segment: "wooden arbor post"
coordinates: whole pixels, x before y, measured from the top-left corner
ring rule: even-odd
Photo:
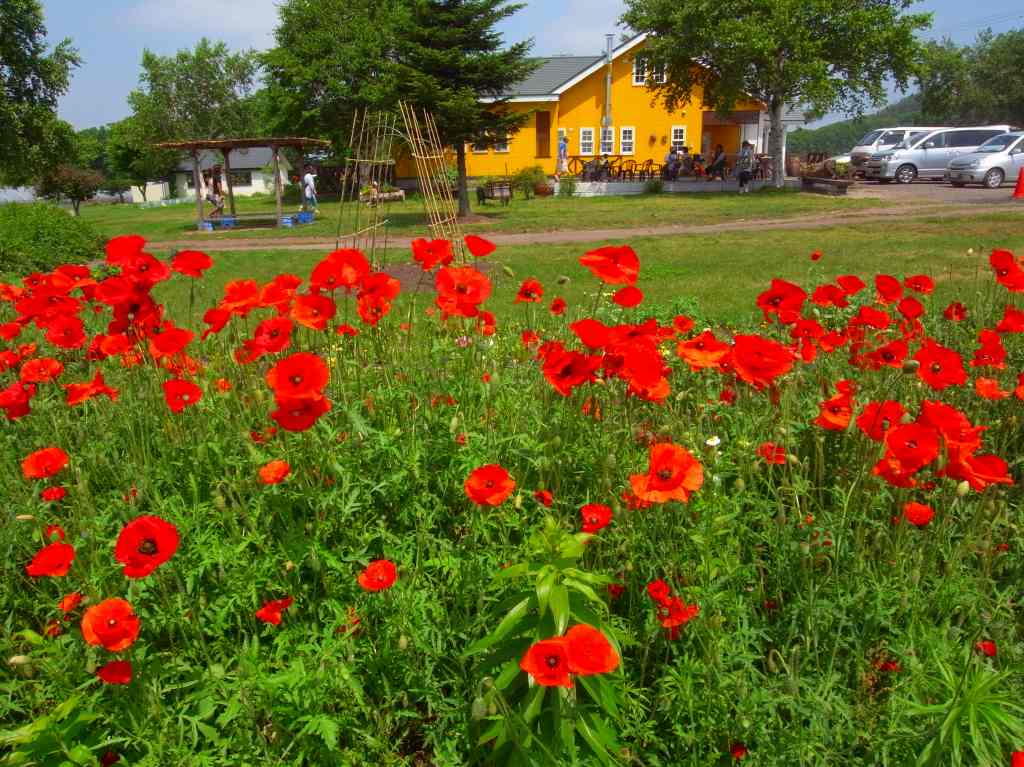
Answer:
[[[271,145],[272,150],[276,207],[276,221],[275,226],[279,227],[282,225],[283,209],[283,193],[280,175],[280,170],[279,147],[275,144]]]
[[[231,169],[229,156],[231,151],[231,147],[222,149],[222,155],[224,159],[224,170],[228,194],[231,216],[235,218],[236,212],[235,201],[233,191],[233,187],[231,177]]]
[[[203,200],[201,190],[201,174],[198,150],[193,149],[192,152],[194,181],[194,188],[196,197],[197,213],[197,230],[201,230],[204,218],[203,211]]]

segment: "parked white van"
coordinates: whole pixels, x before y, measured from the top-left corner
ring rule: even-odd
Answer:
[[[939,130],[943,126],[905,127],[882,128],[871,131],[860,139],[850,152],[850,162],[854,173],[863,173],[865,165],[872,155],[891,149],[905,141],[912,140],[932,131]]]
[[[898,183],[908,184],[919,178],[941,179],[945,177],[947,166],[955,157],[973,152],[991,138],[1012,130],[1010,125],[995,125],[958,128],[947,128],[937,129],[905,141],[892,149],[873,154],[865,166],[865,178],[886,183],[895,179]]]

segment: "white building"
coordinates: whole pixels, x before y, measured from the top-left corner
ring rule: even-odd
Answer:
[[[233,192],[237,196],[249,196],[262,193],[273,194],[274,186],[272,150],[268,148],[242,148],[232,150],[229,154]],[[193,165],[191,157],[186,157],[177,167],[171,179],[179,199],[195,199]],[[224,158],[220,152],[207,150],[200,152],[200,167],[203,172],[218,165],[224,167]],[[291,166],[282,154],[280,158],[280,170],[282,187],[288,183]],[[227,179],[222,176],[222,185],[226,195]]]

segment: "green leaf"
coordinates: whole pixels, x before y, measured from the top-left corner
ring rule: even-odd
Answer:
[[[576,678],[582,685],[592,700],[596,703],[610,716],[614,718],[618,717],[618,711],[614,693],[610,684],[604,677],[600,676],[580,676]]]
[[[461,657],[467,657],[478,653],[491,647],[513,631],[513,630],[527,613],[532,597],[526,597],[512,608],[494,631],[487,636],[470,645]]]
[[[560,584],[552,589],[549,602],[556,626],[556,634],[560,636],[565,633],[570,617],[568,592],[565,586]]]
[[[547,688],[541,685],[536,685],[532,693],[528,704],[523,713],[523,718],[525,722],[529,723],[536,719],[539,715],[541,711],[541,707],[547,690]]]
[[[554,585],[557,575],[556,571],[552,570],[543,576],[538,585],[536,591],[539,608],[539,616],[543,617],[547,609],[549,597],[551,590]]]

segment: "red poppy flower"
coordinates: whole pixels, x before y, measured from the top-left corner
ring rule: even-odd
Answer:
[[[921,274],[908,277],[904,281],[904,286],[909,289],[916,292],[927,295],[933,293],[935,285],[933,279],[926,275]]]
[[[770,321],[773,314],[782,324],[789,324],[799,319],[803,305],[807,298],[807,293],[798,285],[776,278],[771,280],[771,287],[759,295],[757,299],[757,305],[762,311],[766,321]]]
[[[527,348],[536,345],[540,342],[540,338],[537,333],[531,330],[524,330],[521,334],[520,339],[523,346]]]
[[[1017,385],[1014,391],[1014,396],[1020,400],[1024,400],[1024,373],[1018,374]]]
[[[201,334],[201,340],[205,341],[210,335],[218,333],[225,327],[232,314],[226,310],[218,308],[208,309],[204,314],[203,319],[204,324],[210,326]]]
[[[904,471],[914,472],[933,462],[939,455],[939,433],[929,425],[916,422],[908,424],[902,424],[892,427],[886,432],[884,442],[890,456],[899,462]]]
[[[820,261],[823,256],[823,252],[819,250],[815,250],[810,254],[810,259],[814,262]]]
[[[1024,767],[1024,751],[1014,751],[1011,755],[1011,767]]]
[[[895,303],[903,296],[903,287],[898,279],[890,275],[881,274],[875,277],[875,285],[877,292],[877,302],[887,304]]]
[[[290,316],[298,323],[313,330],[322,330],[326,328],[328,322],[335,316],[336,310],[335,302],[330,297],[313,294],[302,294],[296,296],[292,305]]]
[[[193,406],[201,400],[203,392],[201,388],[192,382],[181,379],[173,379],[163,382],[163,389],[166,402],[171,411],[177,414],[182,412],[185,408]]]
[[[951,449],[951,445],[947,444],[948,462],[939,475],[967,482],[976,492],[980,492],[990,485],[996,484],[1013,485],[1014,481],[1008,472],[1007,462],[995,455],[974,455],[972,450],[965,454],[961,451]]]
[[[951,302],[946,308],[943,313],[944,318],[950,321],[959,322],[967,318],[967,308],[961,302]]]
[[[64,372],[64,365],[56,359],[50,358],[34,358],[24,362],[19,372],[19,380],[23,382],[38,383],[47,383],[55,380]]]
[[[919,364],[917,372],[918,377],[935,390],[941,391],[952,386],[962,385],[968,380],[960,355],[954,351],[939,344],[929,337],[913,357]]]
[[[58,602],[58,609],[65,613],[73,612],[79,605],[83,599],[83,595],[79,592],[73,592],[66,595]]]
[[[437,273],[435,280],[435,288],[437,292],[436,304],[444,317],[451,316],[473,317],[478,313],[480,304],[491,295],[492,285],[485,275],[473,267],[443,267]]]
[[[110,661],[96,671],[96,676],[104,682],[108,684],[113,684],[124,685],[130,683],[132,676],[132,666],[130,661],[124,660]]]
[[[320,397],[329,380],[329,370],[327,364],[318,356],[312,353],[300,352],[279,360],[266,374],[266,381],[278,399],[290,401]]]
[[[995,330],[1000,333],[1020,333],[1024,332],[1024,310],[1020,310],[1010,304],[1005,307],[1003,317],[997,325]]]
[[[115,559],[123,565],[123,576],[130,578],[139,578],[146,577],[162,564],[170,559],[177,550],[179,543],[179,535],[177,529],[173,524],[155,516],[148,515],[137,518],[126,524],[119,535],[115,548]]]
[[[394,563],[385,559],[372,561],[357,577],[358,584],[366,591],[375,592],[383,591],[391,588],[397,579],[397,569]]]
[[[536,490],[533,495],[534,499],[546,507],[550,507],[553,502],[553,494],[547,490],[542,489],[540,490]]]
[[[213,263],[211,258],[206,254],[200,251],[184,250],[176,253],[171,262],[171,269],[183,275],[195,278],[202,278],[203,272],[212,267]]]
[[[740,760],[747,756],[748,750],[746,746],[742,743],[733,743],[730,747],[730,754],[734,760]]]
[[[310,277],[310,287],[313,292],[332,291],[342,288],[350,291],[370,272],[370,266],[364,255],[359,250],[351,249],[341,249],[331,253],[315,266]]]
[[[64,468],[69,462],[68,456],[62,449],[55,447],[50,447],[33,452],[22,461],[22,472],[25,479],[42,479],[52,477]]]
[[[786,461],[786,452],[785,448],[770,442],[765,442],[760,445],[757,450],[757,455],[763,459],[770,465],[783,465]]]
[[[488,256],[496,250],[496,246],[491,242],[478,236],[470,234],[464,237],[464,241],[472,256],[476,258],[482,258]]]
[[[424,271],[430,271],[440,264],[442,266],[447,266],[452,262],[454,255],[451,242],[443,239],[427,240],[420,238],[412,242],[413,259],[419,263]]]
[[[997,400],[1006,399],[1010,397],[1012,393],[1001,389],[999,381],[997,379],[980,377],[975,380],[975,391],[981,397],[988,400]]]
[[[588,252],[579,259],[580,264],[590,270],[593,275],[605,283],[611,285],[632,285],[637,281],[640,265],[636,253],[628,246],[607,246]]]
[[[359,334],[359,330],[350,324],[341,324],[336,327],[336,332],[339,336],[348,337],[354,337]]]
[[[505,501],[515,489],[516,483],[510,476],[508,471],[498,464],[490,464],[478,468],[471,472],[464,483],[464,490],[468,498],[473,502],[479,505],[496,507]]]
[[[62,315],[47,323],[45,338],[52,344],[61,348],[70,349],[75,349],[80,347],[85,343],[86,337],[82,320],[76,316]]]
[[[990,263],[996,275],[997,282],[1012,292],[1024,292],[1024,270],[1011,252],[1003,250],[993,250],[990,256]]]
[[[736,372],[741,379],[761,390],[771,384],[775,379],[791,370],[795,360],[793,353],[787,348],[776,342],[757,335],[735,335],[732,351],[732,358]]]
[[[514,303],[527,303],[540,302],[543,296],[544,292],[542,285],[538,280],[532,278],[523,281],[517,293]]]
[[[137,639],[140,628],[140,619],[134,614],[131,604],[124,599],[115,598],[105,600],[87,609],[81,621],[81,628],[84,640],[89,644],[102,646],[110,652],[120,652],[131,646]]]
[[[547,687],[552,686],[572,688],[573,684],[570,674],[569,665],[568,642],[563,638],[554,638],[537,642],[529,647],[520,662],[520,668],[532,677],[537,684]]]
[[[291,472],[291,468],[287,461],[280,460],[273,460],[261,467],[258,472],[261,484],[272,485],[282,482]]]
[[[692,319],[684,315],[678,315],[673,318],[673,327],[679,335],[684,335],[692,331],[695,326],[695,321]]]
[[[119,394],[118,390],[107,386],[100,371],[97,371],[92,381],[88,383],[74,383],[65,385],[66,397],[66,404],[71,407],[85,402],[97,396],[106,396],[112,401],[117,401]]]
[[[631,475],[630,482],[634,493],[642,500],[657,503],[663,503],[673,500],[687,502],[691,493],[699,489],[703,483],[703,472],[701,464],[688,450],[671,443],[656,443],[649,448],[649,466],[647,474]]]
[[[643,301],[644,295],[641,290],[633,286],[626,286],[617,291],[613,296],[613,302],[624,308],[633,308],[639,305]]]
[[[1007,353],[999,333],[993,330],[984,329],[979,332],[978,338],[980,346],[974,353],[970,363],[970,367],[989,367],[997,369],[1005,369],[1005,364]]]
[[[600,356],[588,355],[562,348],[560,343],[549,349],[544,358],[543,369],[543,374],[546,380],[563,396],[569,396],[574,388],[583,384],[594,380],[594,375],[601,365],[603,360]]]
[[[171,277],[170,267],[150,254],[143,252],[128,259],[122,266],[122,276],[139,285],[148,288]]]
[[[891,316],[884,311],[867,306],[862,306],[854,317],[850,319],[849,324],[852,327],[863,325],[881,330],[888,328],[892,322]]]
[[[917,319],[923,315],[925,311],[924,307],[918,299],[909,296],[901,299],[897,305],[897,310],[902,315],[909,320]]]
[[[292,300],[298,288],[302,282],[301,278],[290,274],[280,274],[260,289],[257,303],[258,307],[274,309],[278,314],[288,314]]]
[[[827,284],[816,287],[811,296],[811,301],[817,306],[844,308],[848,306],[847,293],[841,288],[832,284]]]
[[[930,506],[914,502],[907,502],[903,508],[903,516],[909,523],[917,527],[922,527],[927,526],[934,516],[934,511]]]
[[[549,311],[553,316],[559,316],[563,314],[567,308],[567,304],[564,298],[557,297],[550,302]]]
[[[297,432],[306,431],[314,425],[320,417],[331,410],[332,406],[330,400],[321,395],[313,395],[300,398],[277,397],[276,401],[279,408],[271,413],[271,418],[283,428],[288,431]]]
[[[859,429],[872,440],[880,442],[884,439],[886,432],[892,427],[900,423],[906,411],[900,402],[892,400],[869,403],[857,418],[856,423]]]
[[[681,599],[676,597],[668,599],[658,607],[658,615],[661,626],[667,630],[668,638],[673,640],[679,637],[679,629],[699,614],[700,610],[698,604],[688,605]]]
[[[852,418],[853,397],[848,394],[842,393],[820,403],[820,414],[813,422],[824,429],[838,431],[846,431]]]
[[[569,629],[563,638],[567,644],[568,662],[569,671],[580,676],[586,676],[613,672],[618,667],[620,660],[618,654],[601,631],[585,624],[578,624]]]
[[[61,500],[67,495],[67,490],[61,486],[57,486],[44,489],[41,493],[40,496],[43,501],[50,502],[56,502]]]
[[[731,352],[729,345],[718,340],[711,331],[705,331],[696,337],[679,343],[676,350],[677,355],[688,364],[693,372],[701,369],[717,367]]]
[[[287,596],[283,598],[266,602],[255,614],[256,618],[265,623],[277,626],[281,624],[282,612],[291,606],[294,601],[292,596]]]
[[[974,647],[979,652],[987,657],[997,657],[997,646],[995,642],[991,640],[983,640],[976,643]]]
[[[260,288],[256,281],[251,279],[231,281],[225,285],[223,298],[218,305],[219,308],[232,314],[236,314],[240,316],[246,316],[254,309],[260,305]]]
[[[648,583],[646,589],[651,599],[659,604],[664,604],[669,600],[671,593],[668,584],[662,579],[657,579]]]
[[[612,521],[613,515],[612,510],[609,506],[602,504],[587,504],[580,508],[580,512],[582,519],[582,532],[587,533],[596,533],[605,527]]]
[[[909,351],[909,347],[905,340],[897,339],[875,350],[866,356],[872,368],[876,369],[881,367],[886,366],[898,369],[902,368],[905,359]]]
[[[26,567],[26,573],[32,577],[63,577],[68,573],[75,556],[74,548],[62,540],[47,545],[35,554],[32,560]]]
[[[107,256],[107,263],[114,265],[122,265],[132,258],[140,253],[145,246],[145,239],[137,235],[126,235],[113,238],[107,242],[105,248]]]
[[[850,296],[857,294],[867,286],[860,278],[855,275],[843,275],[838,277],[836,281],[846,294]]]

